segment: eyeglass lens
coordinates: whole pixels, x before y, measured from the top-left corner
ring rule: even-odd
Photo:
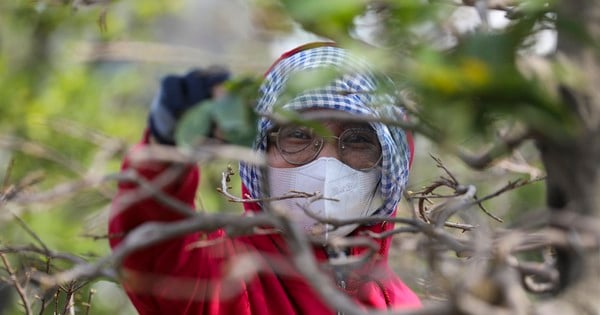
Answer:
[[[350,128],[343,131],[339,137],[331,136],[331,138],[337,138],[338,142],[338,153],[342,162],[356,169],[368,169],[374,167],[379,162],[381,155],[381,147],[378,140],[377,135],[372,129],[366,128]],[[288,126],[278,129],[276,142],[277,148],[287,162],[296,165],[300,165],[308,163],[316,158],[323,146],[324,142],[324,137],[317,135],[311,128],[299,126]]]

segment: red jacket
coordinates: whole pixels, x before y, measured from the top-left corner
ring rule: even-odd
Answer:
[[[271,269],[262,270],[245,280],[223,278],[232,262],[243,253],[257,253],[267,267],[286,260],[286,245],[282,238],[275,234],[230,238],[221,230],[209,234],[195,233],[169,240],[137,251],[125,258],[122,267],[122,283],[131,300],[140,314],[330,314],[335,313],[307,283],[292,271],[288,273],[275,272]],[[379,255],[364,267],[347,276],[345,292],[358,304],[368,308],[383,309],[417,307],[421,305],[418,298],[393,272],[386,263],[391,239],[379,240],[380,246]],[[127,232],[146,222],[155,221],[163,222],[181,220],[181,216],[151,198],[142,199],[123,208],[118,205],[127,194],[136,190],[136,185],[131,183],[120,183],[118,194],[113,202],[113,210],[109,224],[109,234],[117,236],[110,239],[110,244],[113,249],[119,246]],[[163,190],[168,194],[193,207],[200,172],[197,168],[191,166],[186,173]],[[132,166],[130,160],[126,158],[122,170],[134,169],[147,180],[152,180],[164,170],[165,164]],[[383,223],[372,226],[359,228],[379,232],[393,229],[393,224]],[[216,240],[213,245],[197,247],[188,246],[201,240]],[[328,258],[323,249],[315,247],[315,255],[320,262]],[[246,205],[246,211],[257,211],[256,206]],[[358,255],[362,249],[353,249],[349,255]],[[147,137],[135,148],[140,148],[147,144]]]

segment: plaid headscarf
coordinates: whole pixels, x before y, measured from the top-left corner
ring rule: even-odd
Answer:
[[[260,94],[256,109],[259,115],[272,114],[276,105],[286,110],[302,111],[309,109],[329,109],[338,110],[358,116],[403,120],[403,110],[397,104],[397,99],[389,93],[384,93],[382,87],[388,87],[393,83],[380,74],[376,75],[363,60],[351,55],[344,49],[327,44],[321,45],[312,45],[294,50],[292,54],[285,55],[273,65],[266,75],[260,89]],[[406,132],[400,128],[377,123],[369,123],[377,134],[382,148],[381,177],[381,194],[384,200],[382,207],[376,211],[373,215],[389,215],[393,213],[399,202],[408,179],[410,151]],[[288,80],[292,74],[316,69],[331,69],[340,74],[335,80],[323,87],[302,92],[284,104],[276,104],[285,89]],[[260,167],[241,162],[240,169],[241,180],[253,198],[260,198],[262,177]],[[273,121],[263,116],[258,123],[258,134],[253,148],[261,153],[267,150],[267,134],[274,126]]]

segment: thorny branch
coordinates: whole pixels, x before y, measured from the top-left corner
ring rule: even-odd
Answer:
[[[152,182],[142,178],[134,172],[101,176],[93,172],[84,172],[85,176],[82,180],[66,184],[47,192],[23,194],[23,187],[34,185],[37,181],[25,181],[2,191],[2,205],[11,204],[26,205],[74,194],[82,189],[93,188],[110,181],[129,182],[134,183],[140,188],[131,194],[123,196],[120,206],[147,198],[155,198],[161,203],[184,215],[186,219],[171,223],[147,223],[132,231],[124,239],[123,244],[111,254],[91,262],[68,253],[55,252],[45,246],[32,230],[23,226],[42,246],[8,246],[0,249],[0,255],[26,252],[42,254],[49,258],[58,258],[74,263],[72,268],[52,274],[48,272],[34,272],[32,277],[46,288],[57,287],[77,281],[98,279],[103,277],[118,278],[121,261],[131,252],[174,237],[200,231],[207,232],[223,228],[230,237],[261,233],[283,233],[290,247],[295,267],[334,308],[350,314],[362,314],[323,274],[321,268],[314,259],[309,238],[294,227],[285,214],[277,211],[260,213],[249,216],[197,213],[188,206],[162,193],[162,188],[177,178],[186,165],[219,157],[237,155],[240,151],[221,151],[216,147],[203,151],[176,154],[171,148],[158,147],[143,151],[133,161],[139,163],[158,157],[173,166]],[[566,231],[568,227],[533,231],[490,232],[491,244],[482,245],[481,240],[474,236],[470,238],[460,237],[444,228],[453,228],[482,235],[481,225],[449,222],[450,217],[465,214],[467,209],[509,191],[533,182],[524,180],[513,181],[493,193],[482,198],[475,198],[475,186],[460,183],[459,179],[439,159],[433,158],[445,174],[439,180],[410,197],[418,200],[418,213],[421,218],[383,217],[371,217],[349,220],[313,217],[331,228],[352,224],[375,224],[383,222],[395,223],[402,226],[381,234],[367,233],[355,238],[330,239],[326,245],[340,249],[359,246],[368,248],[364,255],[330,262],[330,267],[351,268],[364,263],[377,251],[370,239],[388,237],[401,233],[412,233],[434,241],[436,251],[453,251],[461,257],[482,257],[505,267],[521,275],[526,286],[533,289],[542,287],[540,293],[553,287],[556,277],[556,270],[552,262],[532,263],[518,260],[517,254],[554,247],[569,247],[573,245]],[[453,314],[456,307],[464,308],[479,302],[469,291],[458,290],[456,306],[453,301],[428,305],[422,310],[395,312],[391,314]],[[600,224],[587,222],[585,218],[572,219],[568,221],[571,226],[582,226],[577,247],[587,249],[598,247]],[[264,201],[269,199],[255,200],[248,196],[238,197],[230,193],[229,178],[234,175],[232,167],[223,172],[219,191],[232,202],[251,202]],[[292,192],[276,198],[327,198],[316,194]],[[498,279],[493,285],[503,292],[510,292],[514,282]],[[485,278],[485,273],[472,275],[465,285],[472,288]],[[430,209],[424,205],[427,201],[443,198],[447,199]],[[199,247],[211,246],[222,239],[209,242],[198,241],[194,246]],[[443,187],[451,189],[452,194],[438,194],[436,190]],[[262,157],[255,156],[248,158],[257,163]],[[243,276],[244,272],[235,272],[231,277]],[[63,287],[67,293],[78,287]],[[491,214],[482,208],[486,214],[498,220]],[[286,273],[284,268],[275,269]]]
[[[114,275],[116,273],[107,271],[107,266],[119,266],[119,262],[129,253],[134,250],[162,240],[185,234],[193,231],[208,230],[229,226],[228,231],[244,230],[251,232],[251,227],[255,227],[268,225],[279,226],[280,230],[285,230],[284,219],[276,219],[272,216],[265,214],[245,218],[240,218],[236,216],[205,216],[200,219],[190,219],[174,224],[158,224],[152,223],[135,230],[128,235],[122,247],[109,256],[98,260],[95,264],[81,264],[70,270],[51,276],[37,275],[43,284],[50,286],[78,279],[94,278],[100,276]],[[362,223],[366,224],[385,221],[409,224],[413,227],[415,232],[422,232],[432,237],[456,251],[464,251],[473,247],[467,242],[459,241],[453,236],[444,232],[428,223],[412,219],[381,217],[371,217],[358,220],[352,220],[345,222],[337,220],[324,220],[324,223],[334,225]],[[327,289],[319,278],[315,272],[319,268],[313,264],[307,264],[311,251],[306,248],[304,236],[296,236],[292,234],[294,238],[290,239],[291,246],[297,246],[298,250],[294,258],[298,265],[303,265],[301,272],[317,287],[321,289],[324,296],[332,299],[332,305],[348,311],[348,315],[357,313],[355,309],[349,311],[347,302],[339,292]],[[397,313],[401,314],[425,314],[433,309],[440,314],[451,311],[451,305],[437,304],[420,311]],[[522,263],[518,263],[511,259],[511,265],[523,272],[530,272],[535,269]],[[555,245],[561,240],[555,237],[544,241],[538,237],[537,241],[542,246]],[[525,239],[509,252],[519,251],[524,249],[523,245],[531,243],[530,239]],[[335,246],[355,246],[350,239],[343,242],[339,241]],[[598,246],[591,241],[584,244],[586,246]],[[356,261],[341,262],[341,264],[356,263]],[[505,236],[498,241],[509,238]],[[539,275],[547,274],[539,271]],[[531,246],[526,248],[531,250]]]
[[[418,206],[418,212],[421,218],[426,222],[430,222],[430,213],[435,209],[428,209],[425,204],[433,198],[451,198],[463,193],[468,186],[461,185],[455,176],[443,164],[440,159],[432,156],[432,158],[436,161],[437,167],[442,169],[450,178],[442,177],[420,191],[412,194],[408,197],[419,199]],[[478,205],[481,210],[487,215],[499,222],[503,222],[503,220],[490,212],[483,207],[483,203],[508,191],[543,180],[544,180],[544,176],[530,180],[518,179],[514,181],[510,181],[504,186],[499,189],[495,192],[481,198],[477,198],[473,194],[473,199],[469,204],[465,204],[465,206]],[[434,193],[435,190],[442,187],[446,187],[451,189],[455,192],[451,195],[441,195]]]
[[[235,175],[232,167],[228,165],[227,170],[222,172],[221,187],[217,187],[217,191],[225,196],[229,202],[245,203],[264,202],[268,202],[277,200],[294,199],[302,198],[303,199],[309,199],[311,202],[324,199],[335,200],[335,199],[328,198],[324,197],[321,193],[317,192],[312,192],[290,191],[284,195],[280,196],[268,197],[255,199],[248,195],[244,196],[241,198],[234,195],[230,193],[231,187],[228,185],[231,180],[231,176]],[[309,211],[305,210],[308,215],[314,215]]]

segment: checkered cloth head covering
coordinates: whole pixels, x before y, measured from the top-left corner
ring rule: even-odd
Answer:
[[[397,103],[398,101],[390,92],[391,81],[370,69],[366,62],[352,55],[342,48],[326,45],[308,45],[301,49],[296,49],[291,53],[284,54],[268,71],[261,86],[256,110],[259,115],[271,115],[280,105],[282,109],[300,112],[309,109],[330,109],[342,111],[357,116],[381,118],[387,120],[393,119],[402,120],[404,113]],[[389,215],[393,213],[399,202],[408,179],[411,154],[406,132],[400,128],[377,122],[369,123],[377,133],[382,149],[381,173],[381,193],[385,203],[373,215]],[[283,105],[279,99],[285,89],[289,78],[297,72],[330,69],[339,75],[331,82],[321,87],[309,89],[290,98],[286,96]],[[253,198],[260,198],[263,175],[259,167],[241,162],[240,169],[241,180]],[[267,148],[267,134],[275,126],[272,120],[263,116],[258,123],[258,133],[254,146],[255,151],[265,152]]]

